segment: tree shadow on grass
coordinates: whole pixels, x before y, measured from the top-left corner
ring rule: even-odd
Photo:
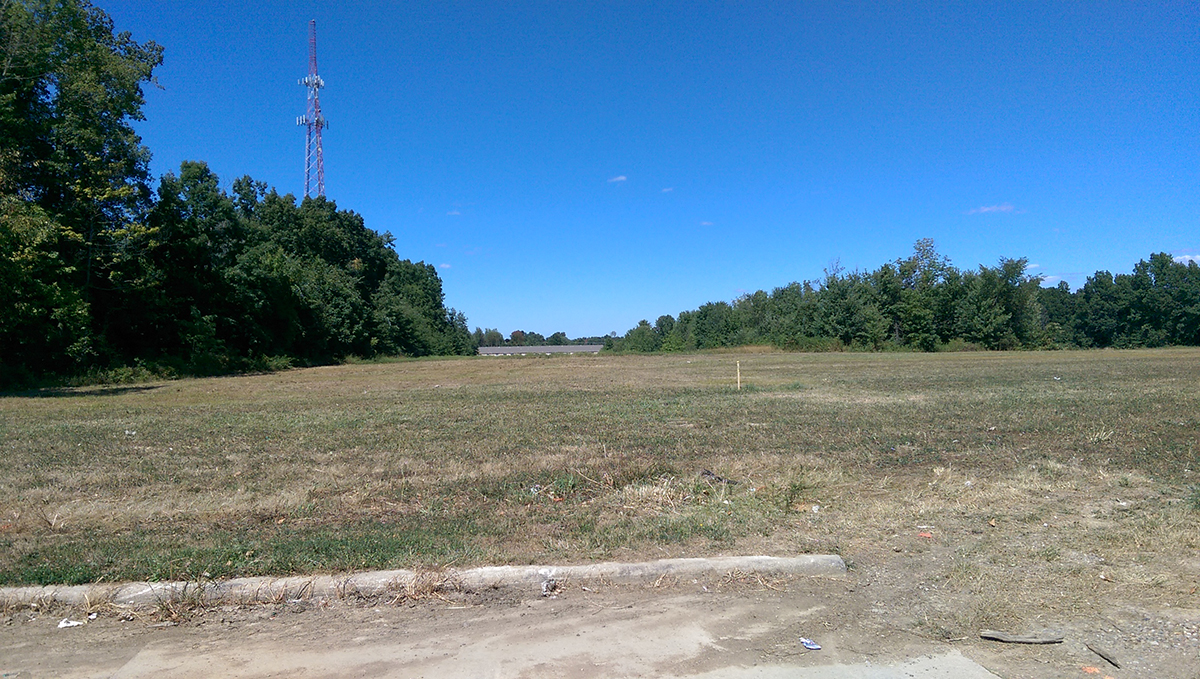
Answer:
[[[29,398],[91,397],[96,396],[110,396],[131,393],[147,392],[160,389],[163,385],[113,385],[115,386],[91,387],[50,387],[19,392],[0,393],[0,398],[16,397]]]

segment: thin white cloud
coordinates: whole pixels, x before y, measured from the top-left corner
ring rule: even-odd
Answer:
[[[450,264],[446,263],[439,264],[439,268],[444,269],[448,269],[452,268]]]
[[[1014,211],[1014,206],[1009,203],[987,206],[983,206],[970,210],[965,214],[976,214],[989,213],[1004,212],[1006,213]]]
[[[702,221],[699,225],[706,226],[712,226],[713,224],[712,222],[708,221]]]
[[[1027,265],[1027,270],[1036,269],[1041,268],[1041,265],[1036,263],[1032,263]]]
[[[607,183],[616,183],[623,182],[627,181],[627,177],[624,175],[620,175],[609,179]]]
[[[462,214],[459,210],[455,209],[450,211],[446,213],[448,217],[449,216],[459,216]]]
[[[1173,261],[1180,263],[1194,262],[1200,265],[1200,255],[1181,255],[1173,257]]]
[[[661,190],[662,193],[666,193],[671,192],[675,189],[672,187],[666,187]]]

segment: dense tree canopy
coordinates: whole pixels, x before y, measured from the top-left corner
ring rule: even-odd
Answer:
[[[730,303],[708,303],[693,311],[660,317],[653,326],[644,319],[622,337],[608,339],[608,348],[620,351],[677,351],[769,343],[785,349],[806,350],[902,348],[927,351],[956,347],[990,349],[1046,348],[1059,346],[1124,347],[1200,344],[1200,269],[1195,262],[1176,262],[1168,254],[1156,254],[1136,265],[1132,274],[1115,276],[1100,271],[1074,294],[1065,283],[1043,289],[1041,277],[1028,274],[1026,259],[1001,259],[996,266],[960,271],[937,253],[930,239],[917,241],[912,255],[868,273],[831,270],[821,279],[748,294]]]
[[[153,185],[147,173],[149,154],[131,125],[142,117],[143,91],[162,59],[162,47],[115,32],[107,15],[84,0],[0,0],[0,387],[58,375],[139,364],[177,373],[214,373],[261,366],[338,360],[346,356],[464,354],[479,346],[605,343],[610,349],[643,352],[691,350],[766,343],[793,350],[983,348],[1122,347],[1200,344],[1200,266],[1156,253],[1128,274],[1096,273],[1075,293],[1065,284],[1046,289],[1020,258],[959,271],[926,240],[917,241],[913,254],[870,272],[831,270],[820,280],[799,282],[639,323],[622,337],[568,339],[563,332],[513,331],[507,340],[497,329],[468,331],[464,315],[445,306],[440,279],[432,266],[400,259],[390,237],[368,229],[360,216],[321,198],[298,201],[246,176],[234,181],[229,192],[203,162],[186,162]]]
[[[432,266],[399,259],[391,239],[367,228],[360,216],[322,198],[297,201],[248,178],[237,179],[229,195],[203,163],[187,162],[152,188],[147,171],[149,153],[131,126],[142,117],[143,91],[162,59],[162,49],[151,41],[140,45],[126,33],[116,34],[107,15],[84,0],[0,0],[0,362],[0,386],[54,373],[61,374],[138,362],[196,374],[235,370],[259,364],[334,360],[348,355],[469,353],[475,345],[463,315],[444,306],[441,282]]]

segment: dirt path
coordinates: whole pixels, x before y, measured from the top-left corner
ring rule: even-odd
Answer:
[[[935,646],[847,625],[835,608],[846,584],[831,581],[825,594],[717,584],[689,583],[656,590],[637,587],[569,587],[552,599],[533,592],[491,591],[490,600],[476,596],[429,600],[409,605],[359,605],[342,603],[306,608],[297,604],[209,610],[177,626],[155,627],[151,620],[123,622],[103,616],[80,628],[58,629],[56,615],[9,626],[4,632],[5,671],[20,676],[125,677],[312,677],[335,676],[390,677],[692,676],[732,668],[820,666],[834,662],[885,661],[937,650]],[[821,639],[822,651],[806,651],[798,640],[799,635]]]
[[[201,610],[175,625],[150,615],[123,622],[114,610],[103,610],[85,625],[61,629],[56,626],[64,616],[86,620],[84,610],[18,611],[9,615],[0,631],[0,673],[5,677],[606,677],[838,677],[982,679],[993,677],[1197,677],[1196,649],[1170,645],[1172,639],[1138,648],[1136,656],[1115,637],[1108,643],[1125,659],[1125,669],[1115,670],[1083,647],[1085,626],[1068,620],[1057,627],[1068,634],[1068,643],[1047,647],[1007,646],[971,639],[946,642],[924,637],[897,623],[896,608],[905,602],[886,582],[874,580],[868,570],[840,578],[799,577],[776,580],[718,578],[640,586],[566,583],[553,599],[526,588],[450,594],[405,602],[303,602]],[[1112,624],[1164,627],[1162,618],[1135,619],[1132,613]],[[798,640],[802,635],[819,641],[821,651],[807,651]]]

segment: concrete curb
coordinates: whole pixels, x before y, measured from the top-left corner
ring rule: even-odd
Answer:
[[[371,597],[422,585],[422,578],[431,583],[450,582],[468,589],[539,584],[549,579],[581,581],[602,579],[617,583],[648,581],[667,575],[681,577],[721,574],[737,570],[749,573],[807,575],[842,575],[847,570],[841,557],[834,555],[805,555],[794,557],[749,556],[669,559],[638,563],[610,562],[576,566],[502,566],[420,573],[409,570],[375,571],[343,576],[322,575],[275,578],[267,577],[241,578],[223,581],[102,584],[71,586],[21,587],[0,588],[0,602],[10,605],[37,603],[77,605],[111,604],[136,607],[189,600],[211,605],[279,602],[330,598]]]

